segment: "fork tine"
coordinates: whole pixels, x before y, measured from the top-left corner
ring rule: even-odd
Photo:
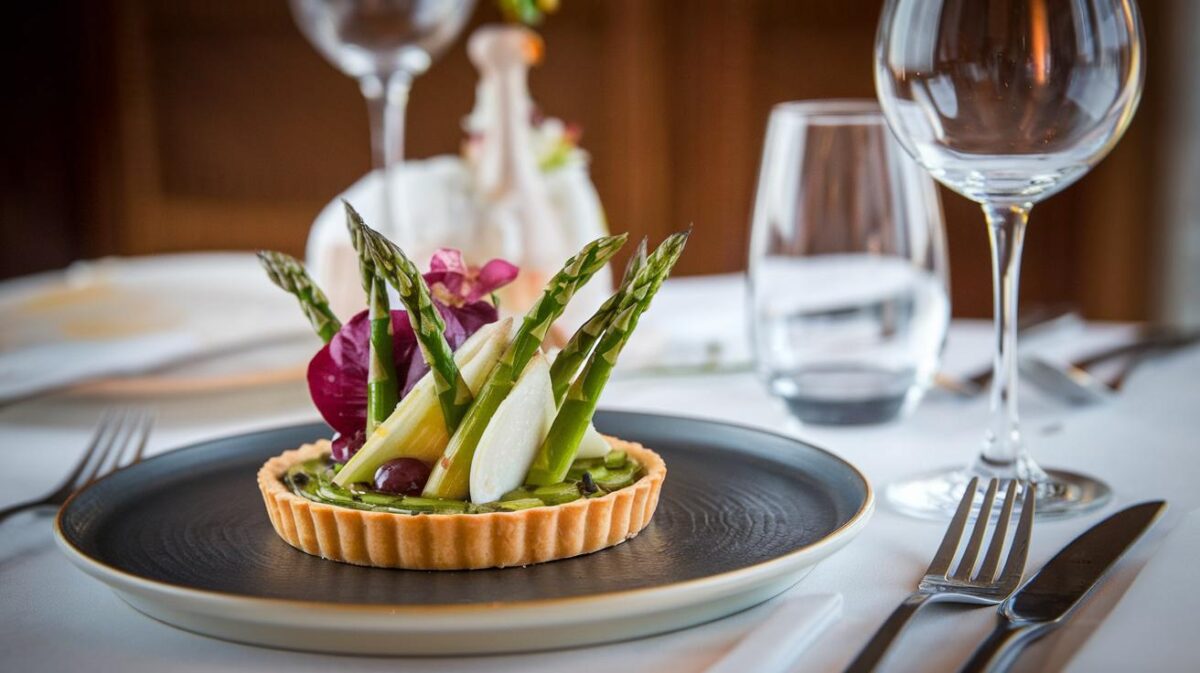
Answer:
[[[142,421],[142,413],[134,409],[126,409],[123,433],[116,445],[110,461],[94,478],[98,479],[121,468],[126,460],[127,455],[136,448],[137,443],[135,439]]]
[[[94,432],[86,448],[73,469],[55,489],[55,494],[69,494],[76,482],[95,454],[102,441],[109,432],[116,418],[115,412],[110,409],[103,412]]]
[[[973,477],[969,482],[945,535],[926,573],[928,575],[945,575],[948,571],[955,554],[971,509],[979,481],[978,477]]]
[[[118,446],[118,440],[128,424],[129,418],[128,412],[119,414],[114,413],[115,420],[112,429],[103,445],[99,450],[86,478],[75,484],[75,490],[93,482],[103,473],[102,471],[114,447]]]
[[[1036,483],[1026,481],[1022,483],[1025,491],[1025,497],[1022,508],[1020,521],[1013,539],[1012,545],[999,579],[1000,584],[1008,586],[1015,586],[1021,578],[1025,566],[1030,540],[1036,500]]]
[[[997,520],[989,546],[982,565],[975,578],[975,582],[991,582],[994,577],[1004,545],[1005,540],[1020,484],[1018,480],[1012,479],[1009,483],[1000,516]]]
[[[138,417],[135,428],[131,430],[129,445],[135,447],[133,455],[127,460],[115,465],[115,469],[122,469],[138,462],[142,459],[155,419],[154,413],[150,411],[143,411]],[[134,437],[135,433],[137,437],[135,441]]]
[[[998,486],[998,480],[994,478],[989,481],[987,489],[982,502],[967,546],[952,578],[963,580],[969,578],[978,557],[984,535],[989,524],[994,501]]]

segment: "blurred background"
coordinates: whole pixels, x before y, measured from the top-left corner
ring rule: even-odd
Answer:
[[[19,3],[9,8],[0,30],[3,82],[3,170],[0,188],[0,279],[63,266],[76,259],[175,251],[275,248],[301,255],[310,225],[320,208],[370,168],[367,114],[355,82],[336,71],[300,36],[284,0],[95,0]],[[533,96],[547,113],[583,125],[582,144],[592,155],[591,171],[613,230],[658,238],[693,221],[696,231],[679,271],[685,275],[745,269],[749,214],[767,116],[773,103],[802,98],[874,97],[870,52],[881,0],[662,0],[568,0],[540,29],[548,53],[530,77]],[[1035,208],[1023,276],[1023,305],[1069,302],[1093,319],[1200,321],[1200,56],[1195,45],[1200,9],[1193,0],[1141,0],[1149,48],[1146,93],[1131,129],[1113,153],[1079,183]],[[429,72],[416,81],[408,112],[408,158],[458,152],[477,77],[460,40]],[[980,318],[992,312],[985,227],[976,205],[945,191],[954,315]],[[493,3],[479,2],[467,34],[478,24],[500,20]]]

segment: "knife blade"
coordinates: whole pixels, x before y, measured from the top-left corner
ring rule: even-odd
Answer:
[[[1071,365],[1056,365],[1034,355],[1021,355],[1018,360],[1018,369],[1023,378],[1044,391],[1075,406],[1085,406],[1107,401],[1113,398],[1113,390],[1087,372]]]
[[[1139,330],[1140,335],[1137,339],[1092,354],[1073,363],[1054,364],[1034,354],[1020,354],[1018,367],[1022,377],[1043,391],[1075,406],[1086,406],[1111,400],[1138,362],[1152,356],[1163,355],[1200,343],[1200,330],[1182,330],[1163,327],[1147,327]],[[1091,374],[1087,368],[1121,357],[1127,357],[1127,364],[1116,377],[1107,382]]]
[[[961,671],[967,673],[1008,670],[1023,647],[1062,623],[1100,581],[1116,562],[1162,514],[1166,507],[1165,501],[1152,501],[1132,506],[1114,514],[1090,528],[1061,550],[999,607],[999,623],[993,632],[976,651]]]

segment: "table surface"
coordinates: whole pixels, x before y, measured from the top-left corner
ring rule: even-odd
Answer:
[[[272,650],[224,642],[177,630],[136,613],[101,584],[72,567],[53,542],[49,512],[21,514],[3,523],[0,538],[0,659],[7,670],[219,671],[223,670],[508,672],[620,670],[624,673],[703,670],[764,619],[773,603],[685,631],[618,644],[556,652],[471,658],[403,659],[341,657]],[[1176,520],[1200,505],[1200,490],[1194,487],[1200,456],[1195,450],[1200,418],[1196,402],[1200,375],[1200,348],[1144,364],[1118,399],[1103,406],[1072,409],[1024,390],[1022,404],[1025,433],[1041,463],[1089,472],[1107,480],[1116,493],[1113,503],[1088,517],[1036,526],[1029,568],[1038,567],[1072,537],[1121,506],[1150,498],[1165,498],[1172,504],[1166,517],[1122,563],[1067,625],[1030,648],[1016,670],[1060,670],[1105,617]],[[887,425],[853,428],[803,427],[792,421],[749,372],[716,375],[664,376],[620,375],[607,388],[602,406],[715,418],[791,434],[831,450],[859,466],[877,488],[901,476],[969,460],[980,443],[987,400],[962,400],[933,392],[908,419]],[[844,615],[807,650],[795,670],[832,671],[842,668],[893,607],[913,588],[941,537],[945,525],[902,517],[882,504],[861,536],[791,590],[792,594],[841,593],[844,598]],[[45,493],[76,460],[102,410],[113,400],[61,397],[0,408],[0,429],[7,468],[0,472],[0,506]],[[149,451],[158,452],[208,438],[315,419],[304,388],[300,383],[232,393],[150,400],[160,417]],[[992,610],[934,607],[917,620],[895,650],[889,671],[955,671],[992,625]],[[970,370],[988,361],[989,327],[980,322],[955,322],[944,359],[947,371]],[[1045,348],[1082,352],[1128,337],[1128,327],[1095,324]],[[1184,618],[1195,606],[1184,602],[1166,609],[1163,618]]]

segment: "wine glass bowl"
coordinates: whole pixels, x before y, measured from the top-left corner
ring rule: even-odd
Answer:
[[[1029,454],[1020,431],[1018,408],[1016,317],[1020,262],[1029,212],[1033,205],[1074,183],[1107,154],[1130,125],[1144,82],[1144,48],[1140,16],[1134,0],[886,0],[877,33],[874,65],[877,94],[889,125],[903,147],[940,183],[981,204],[988,225],[993,267],[995,342],[990,421],[979,458],[967,469],[944,470],[891,485],[886,494],[901,511],[923,516],[949,517],[971,476],[1037,481],[1039,517],[1069,517],[1101,506],[1111,495],[1104,483],[1077,473],[1042,470]]]
[[[292,11],[302,32],[324,57],[344,73],[357,79],[399,71],[407,72],[412,76],[422,74],[431,64],[455,39],[468,18],[474,4],[474,0],[390,0],[379,2],[362,2],[358,0],[291,0]]]
[[[373,166],[380,182],[378,211],[382,216],[374,224],[393,239],[408,244],[412,238],[405,215],[401,182],[396,168],[403,160],[405,112],[413,78],[425,72],[436,58],[454,41],[470,17],[476,0],[289,0],[293,16],[302,33],[326,59],[345,74],[357,79],[367,103],[370,122]]]
[[[1113,147],[1133,117],[1145,77],[1139,13],[1130,0],[891,0],[884,9],[876,42],[875,78],[881,105],[900,142],[934,177],[952,189],[976,201],[1001,200],[1035,202],[1056,193],[1079,179]]]

